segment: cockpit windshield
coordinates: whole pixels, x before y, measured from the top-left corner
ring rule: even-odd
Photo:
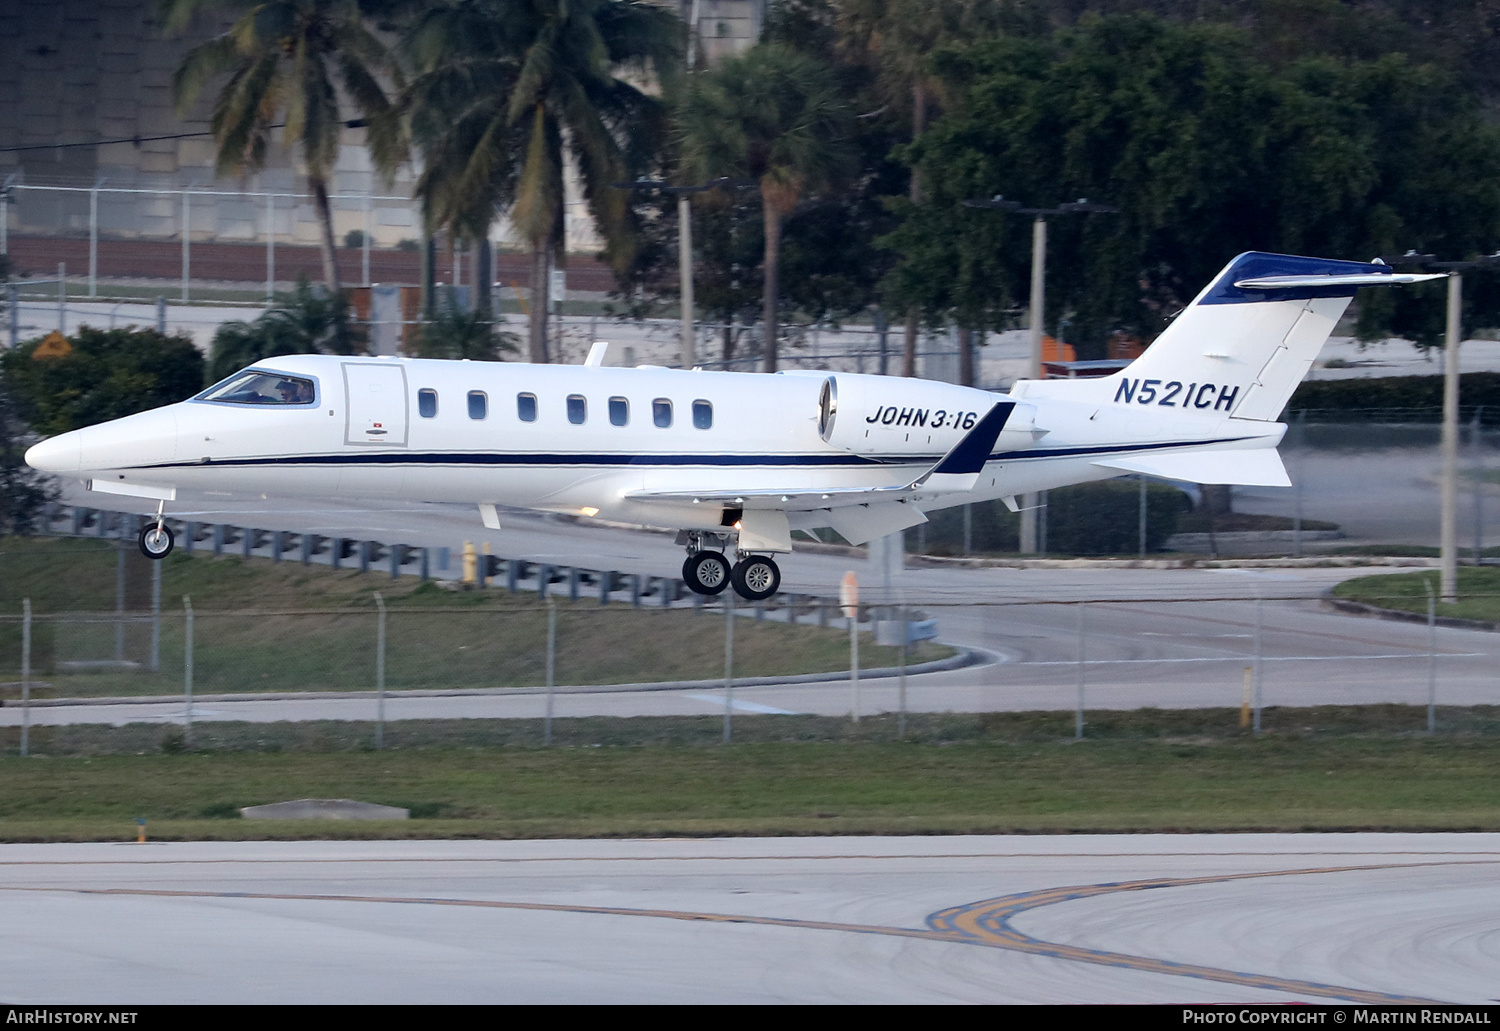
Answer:
[[[309,379],[260,370],[249,370],[233,376],[199,395],[198,400],[237,404],[272,405],[291,405],[312,404],[315,400],[314,383]]]

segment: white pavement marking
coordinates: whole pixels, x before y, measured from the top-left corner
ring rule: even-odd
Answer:
[[[793,711],[736,699],[732,703],[732,708],[737,711],[765,714],[787,715],[798,714]],[[725,700],[723,695],[692,693],[685,693],[683,697],[722,706]]]

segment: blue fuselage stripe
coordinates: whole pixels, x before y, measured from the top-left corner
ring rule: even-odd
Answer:
[[[389,452],[351,453],[213,460],[207,464],[213,467],[376,465],[425,466],[544,466],[577,467],[619,466],[781,468],[790,467],[856,467],[929,464],[937,461],[942,455],[895,455],[873,456],[839,455],[693,454],[583,454],[467,452]],[[1024,450],[992,453],[987,461],[1015,461],[1107,455],[1229,443],[1250,438],[1230,437],[1214,439]],[[152,468],[190,468],[205,465],[199,461],[158,464]]]

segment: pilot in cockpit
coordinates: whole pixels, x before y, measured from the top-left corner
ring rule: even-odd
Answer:
[[[299,404],[306,403],[311,401],[309,385],[304,384],[299,381],[287,379],[283,379],[276,385],[282,403],[289,404]]]

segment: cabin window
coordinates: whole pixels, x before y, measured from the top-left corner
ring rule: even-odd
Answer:
[[[692,407],[694,427],[703,430],[711,429],[713,422],[713,411],[712,404],[706,400],[699,399],[694,401]]]
[[[534,422],[537,418],[537,399],[535,395],[530,393],[520,393],[517,397],[517,410],[518,418],[524,422]]]
[[[653,401],[652,407],[653,413],[653,421],[656,426],[662,428],[669,428],[672,424],[672,401],[662,398],[658,398]]]
[[[567,397],[566,406],[569,422],[580,426],[586,421],[587,413],[586,399],[581,395],[574,394]]]
[[[609,398],[609,418],[612,425],[623,427],[627,425],[629,420],[629,407],[627,398],[617,396]]]
[[[228,379],[199,395],[196,399],[239,404],[266,405],[309,405],[315,402],[314,383],[309,379],[265,371],[247,370]]]
[[[487,414],[487,394],[481,391],[470,391],[467,396],[469,418],[476,420],[485,419]]]
[[[418,403],[419,415],[424,418],[433,418],[437,415],[438,402],[436,390],[430,389],[423,389],[418,391]]]

